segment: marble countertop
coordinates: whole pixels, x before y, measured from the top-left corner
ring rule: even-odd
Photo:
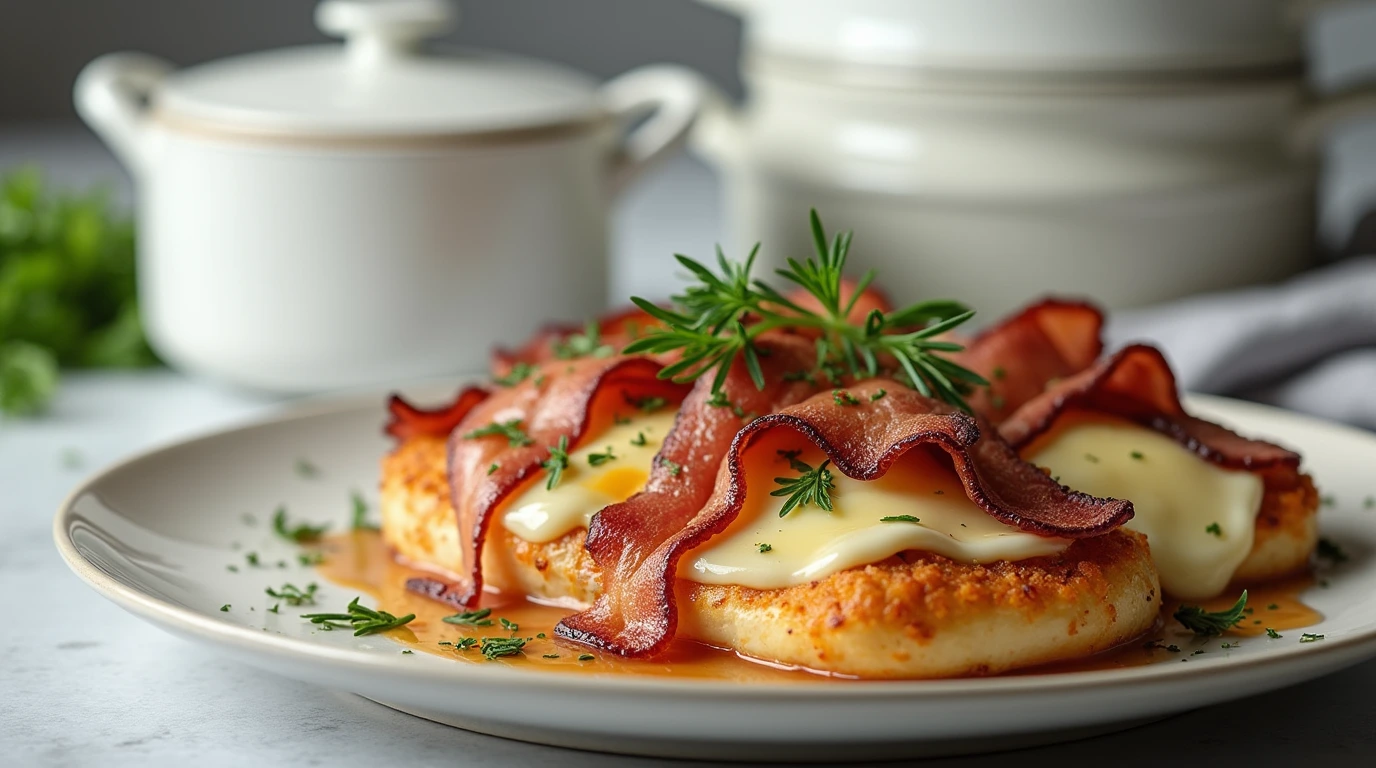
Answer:
[[[270,412],[284,405],[274,398],[229,391],[167,371],[72,375],[67,378],[51,413],[37,420],[0,421],[0,594],[5,595],[5,618],[0,623],[0,764],[21,766],[304,765],[355,766],[402,765],[650,765],[656,761],[567,751],[476,735],[397,713],[360,698],[280,678],[218,657],[207,649],[174,638],[118,609],[81,583],[61,562],[51,541],[51,519],[64,495],[88,473],[148,446]],[[1018,753],[927,761],[926,765],[993,766],[1024,759],[1074,765],[1111,760],[1115,764],[1362,764],[1376,756],[1375,661],[1327,678],[1266,695],[1204,709],[1114,735]],[[633,256],[638,253],[706,252],[718,235],[713,179],[701,166],[681,160],[640,189],[618,213],[616,243],[623,284],[616,289],[654,292],[661,277]],[[110,161],[78,141],[35,152],[62,179],[95,177],[114,168]]]

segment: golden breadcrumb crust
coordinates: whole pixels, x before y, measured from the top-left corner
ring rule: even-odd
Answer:
[[[1073,543],[1062,555],[986,565],[966,565],[926,552],[907,552],[879,563],[845,571],[815,582],[775,591],[679,582],[683,634],[712,644],[727,645],[749,655],[815,669],[869,677],[937,677],[986,674],[1086,655],[1124,643],[1150,630],[1160,609],[1160,589],[1144,535],[1123,530]]]
[[[425,436],[408,439],[383,459],[381,487],[382,536],[399,559],[412,565],[451,575],[465,571],[455,512],[450,499],[445,438]],[[587,531],[581,527],[552,542],[532,543],[509,533],[496,519],[489,529],[489,543],[484,549],[484,571],[488,584],[497,589],[550,599],[565,599],[582,604],[590,603],[600,589],[600,575],[583,545]]]
[[[1301,474],[1298,486],[1288,489],[1279,489],[1267,486],[1256,522],[1253,546],[1247,557],[1236,570],[1232,581],[1242,584],[1263,582],[1294,575],[1307,569],[1319,537],[1318,520],[1320,497],[1311,476]]]

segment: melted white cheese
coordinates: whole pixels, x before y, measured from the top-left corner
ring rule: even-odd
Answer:
[[[695,582],[773,589],[807,583],[847,569],[874,563],[906,550],[925,550],[965,563],[985,563],[1050,555],[1063,551],[1070,541],[1026,533],[994,519],[968,499],[949,461],[918,447],[897,460],[884,477],[871,481],[853,480],[831,467],[835,486],[831,494],[834,509],[829,512],[815,506],[797,508],[781,519],[778,514],[786,499],[769,495],[780,487],[773,478],[798,476],[776,452],[781,448],[805,448],[800,459],[815,467],[825,458],[821,451],[791,434],[793,445],[766,437],[747,454],[747,496],[740,514],[729,528],[684,558],[678,576]],[[912,515],[920,522],[882,522],[881,517]]]
[[[1136,514],[1126,527],[1146,534],[1165,591],[1180,599],[1204,599],[1221,593],[1252,548],[1255,524],[1264,493],[1263,481],[1252,472],[1227,470],[1211,464],[1164,435],[1129,422],[1068,414],[1055,432],[1032,446],[1025,457],[1034,464],[1048,468],[1063,484],[1089,494],[1132,500]]]
[[[594,514],[604,507],[624,500],[644,488],[653,460],[673,422],[677,412],[669,410],[634,417],[627,423],[614,425],[569,454],[569,466],[563,470],[561,480],[552,491],[546,488],[547,474],[541,471],[504,509],[502,525],[514,535],[534,543],[553,541],[580,527],[586,527]],[[588,458],[594,454],[604,454],[610,449],[615,458],[593,466]]]

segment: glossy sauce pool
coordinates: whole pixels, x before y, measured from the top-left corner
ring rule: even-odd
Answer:
[[[448,624],[441,619],[456,613],[454,608],[404,590],[407,578],[434,575],[395,563],[377,531],[360,531],[328,537],[320,547],[326,558],[317,570],[323,578],[372,598],[377,608],[399,616],[415,613],[414,621],[385,635],[412,650],[474,663],[498,663],[516,667],[538,667],[541,671],[582,673],[656,675],[747,682],[817,681],[821,677],[844,684],[848,678],[767,663],[689,641],[676,641],[665,654],[648,661],[625,659],[554,638],[553,626],[571,610],[537,604],[523,599],[507,600],[489,594],[482,605],[491,609],[492,626],[473,627]],[[1165,605],[1155,631],[1122,646],[1084,658],[1023,669],[1006,674],[1026,675],[1123,668],[1190,659],[1200,653],[1221,653],[1220,643],[1235,644],[1264,634],[1267,627],[1280,631],[1312,626],[1323,617],[1299,599],[1315,580],[1306,577],[1249,588],[1248,614],[1222,638],[1199,639],[1170,618],[1177,604]],[[517,625],[516,636],[531,638],[520,655],[488,660],[475,648],[460,650],[443,643],[457,643],[466,637],[507,637],[513,635],[500,624],[501,617]],[[1208,611],[1225,610],[1233,606],[1234,597],[1223,597],[1201,603]]]

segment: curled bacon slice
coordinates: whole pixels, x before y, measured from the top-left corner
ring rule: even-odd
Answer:
[[[1101,336],[1103,313],[1091,304],[1057,299],[1047,299],[1035,304],[983,331],[968,342],[965,350],[951,355],[952,360],[984,376],[990,383],[989,388],[979,388],[966,399],[973,411],[996,424],[1011,415],[1023,404],[1041,394],[1049,382],[1077,373],[1093,363],[1104,350]]]
[[[459,392],[451,404],[434,409],[422,409],[412,405],[395,393],[389,399],[387,407],[390,417],[384,429],[385,433],[400,441],[421,436],[443,437],[449,435],[453,430],[474,407],[489,396],[490,391],[482,387],[468,387]]]
[[[1268,442],[1247,439],[1219,425],[1189,415],[1181,403],[1174,375],[1161,352],[1153,347],[1141,344],[1129,346],[1070,377],[1060,380],[1040,395],[1025,403],[999,426],[1000,434],[1016,449],[1020,449],[1051,428],[1058,416],[1067,409],[1080,409],[1104,413],[1130,420],[1168,436],[1210,462],[1232,469],[1243,469],[1265,473],[1269,484],[1287,487],[1298,480],[1299,454]]]
[[[469,570],[468,578],[441,598],[455,604],[472,605],[482,593],[481,555],[495,509],[522,483],[541,471],[541,466],[561,437],[567,437],[570,452],[589,435],[597,433],[612,423],[617,412],[625,413],[647,398],[663,398],[670,402],[680,401],[689,388],[656,378],[662,366],[652,359],[639,357],[581,358],[545,367],[552,372],[546,376],[532,376],[509,388],[498,390],[475,406],[450,435],[448,466],[452,501],[456,512],[464,563]],[[512,440],[502,435],[471,437],[465,436],[490,424],[517,421],[524,437]],[[418,579],[407,587],[433,594],[433,585]]]
[[[923,445],[947,453],[970,498],[989,514],[1021,529],[1049,536],[1085,537],[1103,534],[1132,517],[1131,502],[1101,499],[1066,489],[1020,458],[996,436],[982,436],[975,419],[890,381],[872,380],[848,388],[861,405],[836,405],[831,393],[821,393],[752,421],[733,435],[720,463],[685,464],[681,475],[660,477],[650,490],[600,514],[588,543],[603,570],[605,592],[590,610],[566,618],[555,630],[563,637],[630,656],[650,656],[662,650],[676,632],[677,622],[673,583],[680,558],[727,528],[740,512],[747,491],[741,456],[759,436],[772,429],[793,429],[818,445],[844,474],[861,479],[880,478],[900,455]],[[722,438],[711,430],[681,436],[677,428],[665,443],[665,451],[689,455],[684,443]],[[680,429],[705,407],[698,391],[687,399],[680,417]],[[630,515],[650,523],[637,526],[621,523]],[[887,395],[873,402],[869,395],[885,387]],[[711,496],[698,502],[710,482]],[[773,391],[776,401],[788,399]]]

